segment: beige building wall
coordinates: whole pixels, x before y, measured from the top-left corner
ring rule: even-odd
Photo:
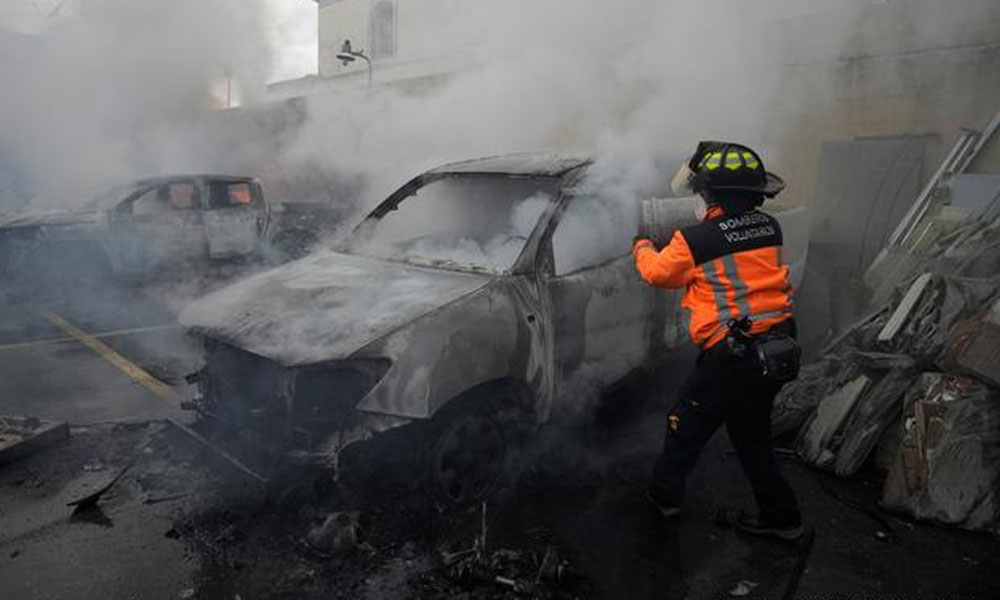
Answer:
[[[464,64],[463,50],[467,45],[467,33],[449,30],[449,15],[453,14],[460,0],[320,0],[318,18],[319,35],[318,52],[319,77],[343,79],[342,85],[363,84],[367,75],[367,65],[362,59],[345,66],[336,57],[344,40],[349,38],[355,50],[362,50],[372,57],[373,12],[380,2],[389,2],[394,10],[394,55],[384,57],[373,57],[373,79],[376,84],[404,81],[448,73]]]
[[[826,11],[779,22],[785,58],[782,84],[776,92],[769,145],[776,149],[779,167],[791,182],[787,200],[808,205],[812,197],[819,163],[821,142],[866,137],[937,134],[940,141],[929,148],[924,167],[924,179],[930,176],[958,137],[960,127],[982,129],[1000,108],[1000,3],[995,0],[904,0],[872,4],[862,9]],[[976,163],[977,171],[1000,172],[1000,162],[990,152]],[[844,31],[850,32],[844,44]]]

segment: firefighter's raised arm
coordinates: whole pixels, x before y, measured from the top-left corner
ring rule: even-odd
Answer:
[[[682,288],[687,286],[693,277],[695,266],[692,254],[684,237],[678,230],[673,235],[669,244],[662,251],[657,251],[653,242],[648,239],[637,239],[633,245],[633,255],[636,267],[643,281],[651,285],[668,288]]]

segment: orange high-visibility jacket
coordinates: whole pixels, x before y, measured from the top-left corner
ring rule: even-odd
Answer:
[[[701,223],[676,231],[667,247],[658,252],[650,240],[638,240],[632,248],[636,266],[643,280],[652,285],[668,288],[687,288],[682,303],[692,341],[705,350],[727,337],[729,320],[749,316],[753,322],[751,333],[761,333],[792,316],[792,288],[789,282],[789,268],[781,260],[782,232],[775,217],[756,210],[734,215],[726,215],[717,207],[713,207]]]

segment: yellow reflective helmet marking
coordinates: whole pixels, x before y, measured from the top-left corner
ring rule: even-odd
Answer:
[[[742,156],[744,160],[747,167],[751,169],[757,169],[760,165],[759,161],[756,158],[751,152],[744,152]]]
[[[722,152],[712,152],[714,153],[707,154],[703,160],[703,165],[706,169],[711,170],[718,169],[722,161]]]
[[[715,170],[724,165],[728,170],[735,171],[745,167],[756,171],[761,165],[760,161],[752,152],[735,150],[728,150],[723,157],[723,152],[711,152],[704,155],[699,164],[699,168],[703,168],[711,171]]]
[[[743,161],[737,151],[729,151],[726,155],[725,161],[725,165],[727,169],[735,171],[743,167]]]

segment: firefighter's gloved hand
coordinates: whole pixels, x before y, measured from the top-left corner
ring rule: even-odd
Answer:
[[[650,241],[657,250],[665,248],[670,242],[676,230],[672,230],[669,236],[664,239],[661,234],[657,235],[652,232],[647,230],[647,228],[640,224],[640,226],[636,235],[633,239],[633,243],[641,239]]]
[[[640,242],[644,242],[649,246],[655,250],[659,251],[659,248],[654,241],[645,236],[641,235],[638,235],[633,238],[632,243],[632,247],[634,251],[637,248]]]

